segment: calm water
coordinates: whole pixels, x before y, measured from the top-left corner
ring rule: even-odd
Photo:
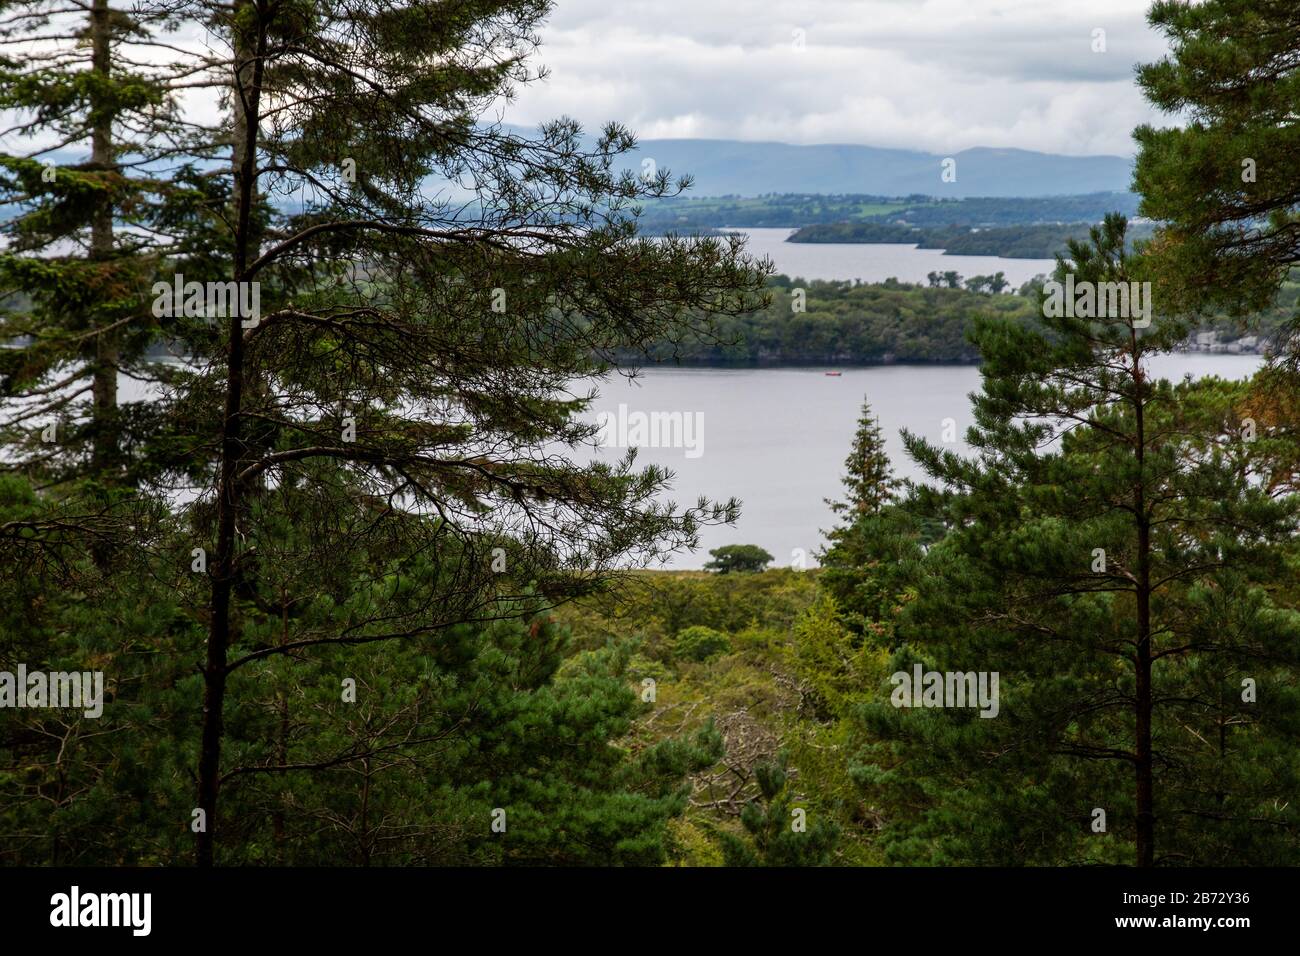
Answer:
[[[958,442],[973,422],[968,396],[979,389],[979,372],[976,366],[894,365],[842,369],[841,376],[827,376],[822,368],[714,369],[646,368],[633,382],[617,375],[604,382],[589,416],[607,414],[633,425],[636,413],[679,412],[690,416],[695,429],[679,432],[691,447],[656,447],[625,432],[638,446],[639,464],[657,463],[675,473],[668,500],[692,505],[701,495],[712,500],[741,499],[741,515],[736,525],[704,527],[698,552],[678,554],[665,566],[686,569],[702,567],[710,548],[739,543],[759,544],[786,565],[797,548],[806,552],[810,566],[823,543],[821,532],[834,524],[824,498],[841,496],[840,479],[864,398],[870,402],[884,433],[887,450],[899,478],[922,478],[905,454],[899,432],[904,427],[935,442],[943,441],[944,419],[953,418]],[[1192,353],[1160,356],[1151,363],[1157,373],[1172,380],[1190,374],[1245,379],[1263,362],[1259,356]],[[124,379],[120,382],[123,401],[147,397],[137,381]],[[595,451],[613,462],[625,452],[619,447]]]
[[[785,564],[797,548],[811,557],[822,545],[821,530],[832,526],[832,516],[823,499],[840,495],[839,481],[864,396],[879,416],[889,454],[899,477],[921,478],[904,454],[898,430],[905,428],[940,442],[945,419],[952,418],[959,438],[972,423],[968,395],[979,389],[979,372],[975,366],[897,365],[843,369],[840,377],[827,376],[821,368],[749,369],[646,369],[634,383],[617,376],[604,383],[591,415],[644,412],[682,412],[701,425],[700,434],[690,434],[699,455],[684,448],[657,448],[637,440],[639,462],[660,464],[676,473],[670,500],[692,504],[700,495],[716,500],[739,497],[743,510],[737,526],[704,528],[699,552],[675,556],[669,567],[698,568],[708,559],[707,550],[731,543],[758,543]],[[783,242],[789,229],[746,229],[752,252],[771,256],[780,272],[809,279],[882,281],[890,276],[921,283],[929,271],[957,270],[966,277],[1003,271],[1016,286],[1052,268],[1052,261],[942,255],[940,251],[893,244],[796,244]],[[1153,364],[1157,373],[1172,378],[1213,374],[1228,378],[1248,377],[1262,360],[1257,356],[1197,354],[1163,356]],[[123,379],[123,399],[139,397],[139,384]],[[621,448],[598,452],[615,459]]]
[[[626,406],[625,421],[637,410],[698,413],[702,430],[692,437],[700,453],[690,458],[685,448],[640,447],[638,462],[660,464],[676,473],[670,500],[691,504],[700,496],[724,500],[734,495],[742,501],[742,513],[737,525],[704,528],[698,553],[678,555],[668,566],[695,569],[708,560],[707,549],[738,543],[758,544],[787,565],[795,548],[812,555],[823,544],[820,532],[834,523],[823,498],[839,497],[841,477],[864,396],[878,415],[895,472],[901,477],[922,478],[906,457],[898,431],[903,427],[939,443],[945,418],[955,419],[958,440],[973,423],[968,396],[979,389],[979,370],[972,366],[897,365],[845,369],[840,377],[827,376],[822,369],[646,369],[634,383],[615,377],[605,383],[593,411],[616,414],[619,404]],[[1160,356],[1151,366],[1164,377],[1217,375],[1226,378],[1247,378],[1261,363],[1259,356],[1194,354]],[[612,458],[623,452],[610,448],[598,453]]]
[[[814,243],[791,243],[784,240],[795,230],[782,228],[729,229],[748,237],[747,247],[753,254],[770,256],[779,273],[806,279],[841,280],[860,279],[865,282],[881,282],[893,276],[901,281],[925,284],[929,272],[957,271],[965,278],[1002,272],[1015,289],[1038,274],[1050,274],[1056,263],[1051,259],[1016,259],[985,256],[945,255],[942,250],[919,249],[912,245],[898,244]]]

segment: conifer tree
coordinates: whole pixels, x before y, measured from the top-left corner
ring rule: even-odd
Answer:
[[[219,317],[218,334],[199,356],[200,373],[176,391],[174,409],[190,424],[192,460],[212,462],[190,511],[195,544],[206,554],[206,642],[197,806],[206,822],[195,843],[200,865],[215,861],[228,692],[234,675],[270,658],[332,643],[365,644],[437,634],[456,624],[492,618],[529,588],[551,603],[598,588],[618,569],[693,542],[700,522],[727,519],[736,507],[704,502],[680,511],[655,500],[667,477],[661,469],[572,463],[556,450],[593,442],[596,427],[573,419],[591,396],[566,394],[571,382],[607,373],[606,355],[707,328],[710,315],[744,311],[762,300],[763,276],[730,240],[642,239],[635,231],[636,203],[686,186],[663,171],[645,181],[617,165],[633,138],[615,125],[589,145],[574,122],[553,122],[530,139],[478,121],[488,106],[534,76],[526,60],[549,4],[530,2],[306,2],[238,0],[211,8],[211,52],[197,81],[229,84],[226,151],[228,274],[246,303],[260,290],[260,315],[243,308]],[[350,608],[348,616],[325,623],[300,619],[327,567],[353,569],[334,600]],[[257,215],[270,195],[294,199],[267,220]]]
[[[845,474],[842,481],[847,493],[844,501],[827,501],[833,512],[841,517],[841,523],[824,533],[827,543],[819,557],[824,570],[819,583],[834,599],[844,625],[856,635],[869,635],[885,647],[891,643],[893,609],[905,596],[907,570],[920,554],[920,527],[910,514],[898,506],[897,495],[901,482],[893,476],[892,467],[885,450],[882,432],[868,402],[864,400],[850,455],[845,462]]]
[[[668,739],[631,754],[619,743],[643,708],[625,672],[631,650],[622,645],[574,655],[567,650],[567,633],[546,615],[530,619],[502,607],[503,619],[489,625],[457,625],[440,633],[376,648],[324,645],[294,661],[281,655],[240,670],[232,689],[226,745],[224,860],[243,864],[312,865],[325,861],[353,865],[658,865],[665,859],[665,822],[684,811],[689,791],[687,775],[713,764],[721,756],[721,737],[708,726],[690,737]]]
[[[886,505],[893,500],[899,482],[893,477],[890,463],[884,448],[883,436],[878,419],[873,416],[869,402],[864,399],[850,454],[845,461],[845,474],[842,480],[846,493],[846,501],[827,501],[833,512],[839,515],[846,515],[850,523],[860,514],[879,514]]]
[[[0,506],[0,603],[17,602],[0,627],[0,666],[103,674],[105,701],[96,718],[63,711],[9,711],[0,745],[6,770],[0,801],[16,809],[3,828],[27,836],[4,852],[39,862],[119,862],[133,824],[121,810],[121,794],[144,795],[141,768],[175,768],[172,685],[178,669],[174,595],[162,582],[179,579],[174,567],[157,579],[146,557],[170,529],[161,501],[142,488],[162,417],[145,395],[120,395],[121,384],[155,386],[170,376],[149,354],[159,332],[147,295],[161,253],[183,247],[177,212],[187,201],[165,158],[186,139],[174,84],[190,67],[167,34],[182,18],[184,4],[98,0],[76,3],[0,2],[0,106],[10,124],[0,135],[0,204],[4,207],[0,264],[0,454],[6,473]],[[154,800],[137,814],[157,834],[174,826]]]
[[[1293,439],[1283,431],[1255,435],[1243,417],[1245,390],[1210,381],[1172,384],[1151,376],[1149,357],[1182,341],[1185,325],[1160,316],[1148,328],[1136,315],[1104,310],[1095,317],[1047,308],[1041,326],[982,319],[973,334],[985,359],[969,442],[978,454],[968,459],[906,435],[909,451],[938,485],[919,487],[916,501],[953,530],[927,554],[915,601],[904,620],[893,669],[1000,675],[997,716],[981,717],[969,706],[895,708],[886,687],[862,714],[872,740],[856,772],[864,785],[890,791],[901,812],[889,829],[890,852],[911,860],[1020,863],[1246,863],[1295,859],[1297,815],[1282,793],[1293,786],[1295,768],[1279,757],[1297,717],[1294,670],[1300,662],[1300,618],[1279,581],[1293,556],[1298,500],[1260,480],[1293,459]],[[1145,263],[1124,252],[1124,221],[1112,216],[1058,264],[1057,280],[1074,273],[1077,284],[1141,280]]]
[[[175,85],[190,69],[173,50],[168,31],[180,21],[184,4],[99,0],[71,6],[47,0],[18,3],[0,2],[0,33],[9,54],[0,58],[0,107],[17,121],[0,137],[0,204],[11,211],[2,227],[7,241],[0,262],[0,340],[19,346],[0,351],[0,389],[14,400],[0,426],[8,460],[42,473],[48,484],[89,477],[101,486],[135,485],[141,457],[159,426],[146,401],[119,401],[119,378],[150,382],[166,375],[146,355],[158,332],[148,293],[159,255],[177,245],[164,220],[178,193],[165,160],[185,139]]]
[[[709,331],[713,319],[764,304],[764,275],[735,240],[638,237],[638,203],[688,187],[665,170],[643,179],[620,164],[635,140],[616,124],[590,140],[568,119],[545,125],[531,138],[482,120],[485,111],[536,75],[528,61],[549,3],[480,0],[460,4],[257,0],[136,5],[131,16],[98,0],[89,12],[97,51],[109,40],[108,67],[67,73],[80,51],[7,59],[6,105],[36,111],[32,127],[115,139],[85,166],[45,183],[37,154],[6,160],[8,200],[23,208],[5,266],[17,296],[4,336],[32,336],[26,348],[6,353],[8,390],[21,402],[49,400],[39,414],[86,417],[65,472],[167,492],[175,511],[156,534],[129,515],[77,515],[79,535],[134,535],[141,567],[98,579],[124,600],[142,596],[137,577],[166,582],[175,613],[149,621],[156,660],[203,659],[198,676],[170,683],[202,709],[194,749],[179,746],[167,715],[169,758],[197,765],[197,800],[165,805],[194,833],[197,862],[215,862],[223,780],[239,806],[252,781],[291,774],[287,728],[304,719],[283,670],[332,649],[377,650],[381,642],[453,643],[453,628],[468,627],[489,654],[488,622],[537,615],[547,606],[601,588],[622,570],[695,542],[700,523],[734,518],[735,501],[679,507],[661,499],[668,473],[633,462],[575,464],[564,451],[594,442],[596,429],[576,418],[593,396],[572,386],[610,373],[612,357]],[[33,554],[79,576],[69,523],[47,495],[29,502],[20,482],[21,505],[0,524],[4,560]],[[119,372],[141,373],[144,350],[170,338],[181,341],[190,365],[166,374],[163,391],[128,435],[111,393]],[[645,840],[679,799],[666,790],[641,807],[625,791],[652,785],[613,774],[625,789],[608,797],[608,833]],[[266,753],[239,735],[223,760],[227,708],[241,721],[264,710],[279,717]],[[142,56],[157,69],[133,71],[133,49],[172,27],[187,39],[180,79],[167,57]],[[105,400],[79,411],[57,394],[64,365],[83,367]],[[226,110],[211,129],[173,111],[171,94],[180,87]],[[11,31],[62,30],[78,13],[47,4],[51,18],[13,13]],[[300,777],[364,765],[374,748],[363,747],[291,771]],[[58,239],[85,235],[86,256],[65,260],[44,256]],[[671,778],[682,752],[651,760]],[[42,450],[29,470],[56,463]]]
[[[1149,9],[1148,22],[1167,38],[1172,52],[1160,61],[1140,67],[1136,79],[1150,101],[1160,109],[1187,121],[1173,127],[1140,126],[1134,133],[1140,147],[1134,185],[1142,195],[1140,213],[1161,223],[1158,241],[1150,247],[1167,311],[1191,311],[1221,303],[1246,313],[1271,306],[1278,287],[1300,257],[1295,239],[1297,208],[1295,184],[1300,173],[1300,138],[1293,120],[1300,105],[1300,73],[1296,58],[1300,35],[1294,4],[1284,0],[1159,0]]]

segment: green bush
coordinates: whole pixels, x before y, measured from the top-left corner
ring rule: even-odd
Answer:
[[[727,653],[731,650],[731,642],[726,634],[705,626],[696,625],[687,628],[679,632],[673,642],[673,652],[676,657],[696,661],[704,661],[716,656]]]

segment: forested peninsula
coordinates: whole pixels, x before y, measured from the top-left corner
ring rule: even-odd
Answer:
[[[877,284],[843,281],[811,281],[779,275],[769,279],[770,303],[751,313],[723,318],[713,336],[692,336],[676,342],[661,341],[651,349],[652,360],[690,365],[839,365],[909,363],[976,363],[979,354],[967,338],[977,316],[1009,317],[1034,325],[1038,319],[1033,283],[995,294],[986,290],[998,277],[962,277],[957,272],[931,273],[929,286],[889,280]],[[1300,296],[1300,284],[1287,282],[1271,309],[1244,320],[1218,313],[1188,324],[1187,348],[1211,351],[1264,352],[1281,333]]]

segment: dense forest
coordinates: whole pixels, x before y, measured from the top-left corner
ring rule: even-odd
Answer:
[[[1296,85],[1279,83],[1300,44],[1292,6],[1262,3],[1240,37],[1241,0],[1156,4],[1150,20],[1170,40],[1170,58],[1138,69],[1138,83],[1152,103],[1196,118],[1184,128],[1138,128],[1140,215],[1161,229],[1136,248],[1123,209],[1069,240],[1052,279],[1085,288],[1152,283],[1155,312],[1051,310],[1043,285],[935,273],[928,285],[813,283],[775,276],[734,237],[644,235],[637,217],[690,185],[666,170],[634,176],[618,164],[636,139],[616,123],[589,141],[576,121],[558,120],[527,136],[483,120],[494,103],[539,76],[531,56],[548,4],[528,0],[0,2],[4,36],[41,54],[0,57],[0,94],[37,140],[0,156],[0,298],[0,864],[28,866],[492,865],[779,866],[869,865],[1162,866],[1300,865],[1300,449],[1294,222],[1299,155],[1276,118],[1295,115]],[[925,478],[902,484],[865,403],[817,559],[720,548],[704,573],[653,570],[741,512],[737,499],[671,504],[671,474],[636,457],[591,460],[593,394],[569,390],[644,361],[981,361],[968,453],[905,433],[906,452]],[[1149,365],[1207,324],[1267,336],[1276,352],[1251,380],[1159,380]],[[1002,204],[1041,215],[1110,198]],[[907,199],[909,211],[962,216],[943,203]],[[157,362],[160,343],[174,343],[190,364]],[[430,177],[462,188],[429,196]],[[202,57],[176,46],[198,34]],[[1270,174],[1246,178],[1240,156]]]
[[[881,283],[806,281],[778,275],[769,280],[770,301],[763,309],[719,319],[706,334],[692,334],[676,341],[655,344],[649,353],[652,360],[688,364],[751,365],[772,364],[805,365],[916,362],[976,362],[981,354],[969,337],[979,316],[998,315],[1030,326],[1039,324],[1040,309],[1037,296],[1041,281],[1013,291],[1000,276],[962,276],[956,272],[933,273],[927,286],[892,281]],[[1189,336],[1198,331],[1213,331],[1224,344],[1253,336],[1252,351],[1280,347],[1289,333],[1300,295],[1300,283],[1285,282],[1269,308],[1246,316],[1234,316],[1224,308],[1209,309],[1204,317],[1187,317],[1182,323]],[[989,286],[1000,283],[995,295]]]

